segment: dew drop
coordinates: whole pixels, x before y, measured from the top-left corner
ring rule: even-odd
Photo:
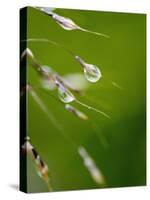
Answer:
[[[64,17],[61,16],[55,13],[53,13],[52,17],[63,29],[68,30],[73,30],[78,29],[78,27],[71,19]]]
[[[98,67],[92,64],[89,64],[87,63],[78,56],[75,56],[75,59],[80,63],[83,68],[85,77],[89,82],[93,82],[93,83],[98,81],[102,76],[102,75]]]
[[[75,30],[77,29],[81,31],[96,35],[102,36],[108,38],[109,38],[109,36],[105,34],[93,31],[83,28],[79,26],[71,19],[67,17],[64,17],[55,13],[55,12],[52,11],[56,9],[57,8],[51,8],[43,7],[39,7],[41,8],[37,8],[39,9],[47,14],[53,18],[63,29],[71,31],[69,30]]]
[[[94,65],[88,64],[86,64],[84,68],[84,74],[87,80],[94,83],[95,82],[97,82],[101,77],[102,76],[100,71],[98,67]]]
[[[58,96],[59,98],[62,102],[67,103],[74,101],[75,99],[74,95],[66,88],[63,86],[59,84],[58,89]]]

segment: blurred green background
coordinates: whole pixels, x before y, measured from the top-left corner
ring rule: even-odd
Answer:
[[[67,31],[63,29],[50,17],[35,9],[29,7],[27,21],[28,38],[46,38],[59,43],[70,49],[86,61],[93,64],[97,65],[101,70],[103,77],[95,84],[91,83],[83,96],[77,96],[78,99],[103,111],[112,116],[110,120],[95,112],[90,111],[74,102],[72,104],[88,115],[90,120],[86,122],[77,118],[72,114],[65,110],[63,105],[39,89],[39,77],[32,67],[28,67],[28,81],[34,86],[37,93],[48,108],[50,113],[54,115],[58,122],[63,128],[65,136],[70,138],[78,145],[83,145],[94,160],[105,177],[108,187],[137,186],[146,184],[146,15],[142,14],[137,14],[104,12],[61,9],[56,9],[55,12],[63,16],[69,17],[80,26],[90,30],[107,34],[111,38],[106,38],[90,34],[76,30],[72,31]],[[55,128],[47,116],[36,103],[30,94],[28,97],[28,129],[31,142],[35,147],[44,161],[47,163],[50,172],[51,182],[55,191],[65,190],[90,189],[99,187],[93,180],[85,167],[81,158],[70,142]],[[81,66],[63,49],[53,45],[44,43],[28,42],[28,46],[33,52],[35,56],[42,64],[50,66],[61,75],[65,75],[71,73],[82,72]],[[32,159],[28,158],[27,167],[27,174],[28,192],[44,192],[48,191],[47,187],[43,180],[37,175]],[[98,131],[98,137],[95,133],[92,127],[92,123],[96,124]],[[103,146],[102,137],[108,142],[107,146]],[[116,82],[121,88],[115,87],[111,82]],[[53,94],[57,94],[57,91],[52,91]]]

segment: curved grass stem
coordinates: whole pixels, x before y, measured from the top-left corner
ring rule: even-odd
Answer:
[[[38,42],[47,43],[57,46],[61,48],[67,52],[72,56],[75,57],[76,55],[74,52],[69,49],[68,49],[63,45],[52,40],[44,38],[27,38],[29,39],[21,40],[21,42]]]
[[[102,36],[108,38],[110,38],[110,36],[108,35],[97,32],[86,29],[85,29],[81,27],[77,28],[80,30],[88,33],[97,35]]]
[[[75,100],[76,102],[90,110],[92,110],[100,114],[109,119],[111,119],[111,117],[109,115],[102,111],[88,105],[76,99]]]

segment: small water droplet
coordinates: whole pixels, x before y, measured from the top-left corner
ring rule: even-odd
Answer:
[[[85,64],[84,70],[84,74],[87,80],[94,83],[95,82],[97,82],[101,77],[102,76],[100,71],[98,67],[94,65],[89,64]]]
[[[64,17],[61,16],[55,13],[53,13],[52,17],[60,26],[66,30],[73,30],[78,29],[78,27],[71,19]]]
[[[62,102],[67,103],[74,101],[75,99],[74,95],[66,88],[63,86],[59,84],[58,89],[58,96],[59,98]]]

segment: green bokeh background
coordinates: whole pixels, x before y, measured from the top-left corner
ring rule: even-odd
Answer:
[[[65,136],[70,138],[78,145],[83,145],[94,160],[99,168],[103,173],[106,179],[108,187],[137,186],[146,184],[146,15],[142,14],[137,14],[104,12],[61,9],[56,9],[55,12],[59,14],[70,18],[82,27],[98,32],[108,34],[110,38],[106,38],[79,31],[67,31],[63,29],[47,15],[33,8],[28,8],[27,29],[28,38],[46,38],[59,43],[70,49],[89,63],[97,65],[101,70],[103,76],[101,80],[94,84],[91,83],[86,91],[84,96],[77,96],[78,99],[111,115],[111,121],[99,114],[88,110],[74,102],[72,104],[88,115],[91,121],[84,122],[65,110],[63,105],[39,89],[39,77],[32,67],[28,67],[28,81],[35,87],[38,94],[48,108],[49,112],[54,115],[58,122],[63,128]],[[30,95],[28,97],[28,128],[31,141],[39,153],[42,158],[47,164],[49,168],[51,180],[54,191],[82,189],[90,189],[99,187],[93,180],[84,165],[82,160],[73,146],[53,125],[47,116],[36,103]],[[80,65],[63,49],[50,44],[29,42],[28,46],[33,52],[36,57],[42,64],[50,66],[61,75],[65,75],[71,73],[82,72]],[[37,175],[32,159],[28,158],[27,167],[27,174],[28,192],[44,192],[48,191],[46,184]],[[98,131],[98,135],[96,135],[90,123],[96,124]],[[102,136],[106,139],[108,144],[107,146],[103,145],[102,140]],[[122,89],[115,87],[111,82],[115,82],[120,85]],[[54,90],[53,94],[57,96],[57,92]]]

